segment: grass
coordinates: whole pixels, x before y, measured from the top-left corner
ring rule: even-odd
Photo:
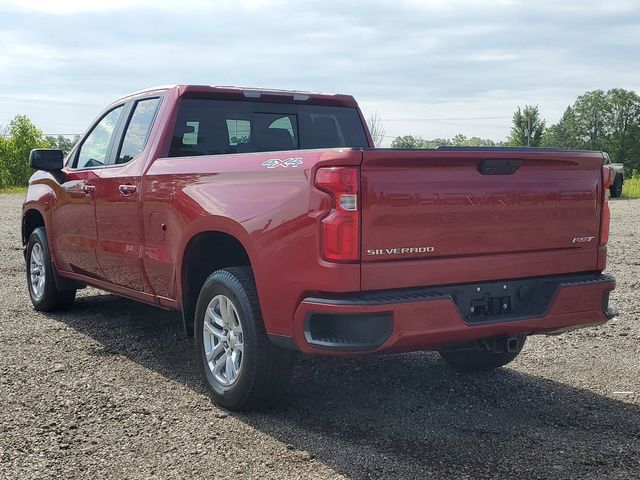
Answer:
[[[21,194],[25,194],[27,190],[27,186],[20,186],[16,187],[8,187],[0,188],[0,194],[16,194],[20,193]]]
[[[623,185],[622,196],[628,198],[640,198],[640,174],[636,173],[635,175],[630,178],[625,179]]]

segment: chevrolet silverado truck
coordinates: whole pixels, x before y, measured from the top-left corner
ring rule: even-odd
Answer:
[[[419,350],[436,350],[454,368],[465,370],[494,369],[515,359],[529,334],[553,334],[606,322],[613,314],[608,301],[615,280],[604,274],[610,216],[605,190],[611,186],[611,169],[600,152],[507,148],[440,148],[432,150],[376,149],[356,100],[352,96],[243,88],[181,85],[140,91],[116,101],[103,111],[65,159],[60,150],[32,150],[29,161],[36,172],[31,177],[21,218],[28,291],[35,310],[48,311],[71,307],[78,289],[88,285],[161,308],[181,311],[186,334],[194,337],[198,361],[213,399],[228,409],[243,410],[265,407],[285,391],[296,352],[324,355],[386,354]]]

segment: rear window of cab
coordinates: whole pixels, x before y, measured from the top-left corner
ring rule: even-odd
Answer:
[[[368,146],[366,134],[357,109],[350,107],[286,104],[249,101],[238,101],[186,98],[181,101],[177,121],[173,132],[170,153],[171,157],[241,153],[322,148],[350,147],[363,148]]]

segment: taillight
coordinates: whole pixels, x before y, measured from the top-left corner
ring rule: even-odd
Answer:
[[[611,186],[613,182],[612,180],[613,172],[611,165],[603,165],[602,168],[602,177],[603,187],[605,190],[611,187]]]
[[[610,226],[610,211],[607,196],[607,190],[612,184],[612,169],[610,165],[603,165],[602,170],[602,178],[603,192],[602,190],[603,199],[601,213],[600,236],[599,243],[600,247],[606,245],[608,242]]]
[[[359,221],[358,200],[359,178],[357,167],[325,167],[317,170],[315,181],[316,187],[332,195],[332,210],[321,222],[321,250],[323,259],[334,262],[350,262],[357,261],[360,255],[359,242]]]

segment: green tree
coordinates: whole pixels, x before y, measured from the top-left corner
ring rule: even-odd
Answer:
[[[439,146],[452,145],[451,140],[449,139],[439,138],[428,140],[423,139],[420,137],[415,137],[411,135],[406,135],[404,136],[396,137],[391,144],[392,148],[421,149],[433,149]]]
[[[62,150],[65,155],[70,151],[77,142],[81,136],[77,135],[72,139],[65,136],[59,135],[57,137],[51,136],[46,136],[45,140],[48,144],[50,148],[54,148]]]
[[[410,135],[401,136],[394,139],[391,145],[394,148],[407,148],[411,149],[424,148],[436,148],[439,146],[458,146],[462,147],[485,146],[496,146],[500,144],[492,140],[475,137],[468,138],[462,134],[457,134],[451,139],[439,138],[428,140],[423,139],[419,137],[414,137]]]
[[[581,149],[602,150],[608,152],[613,161],[623,163],[629,173],[635,169],[640,168],[640,97],[636,92],[615,88],[606,92],[599,90],[587,92],[579,97],[572,107],[567,107],[560,121],[545,130],[542,145],[569,149]]]
[[[458,134],[445,144],[447,145],[466,147],[479,147],[488,146],[492,147],[497,145],[495,141],[488,139],[483,139],[479,137],[472,137],[468,138],[462,134]]]
[[[585,148],[593,150],[603,150],[607,137],[611,131],[611,117],[612,115],[611,106],[604,91],[600,90],[595,90],[579,96],[575,103],[573,108],[575,115],[578,138],[582,140]]]
[[[608,138],[604,141],[605,149],[611,156],[612,161],[624,163],[628,170],[640,168],[640,96],[634,92],[621,89],[612,89],[607,92],[607,97],[609,113]]]
[[[0,188],[3,188],[9,186],[11,182],[10,174],[6,166],[9,153],[8,142],[7,137],[6,139],[4,133],[0,135]]]
[[[423,145],[424,141],[411,135],[406,135],[397,137],[392,141],[391,146],[393,148],[400,148],[411,149],[424,148]]]
[[[558,123],[546,128],[543,134],[541,145],[545,147],[553,147],[567,149],[577,149],[584,148],[584,142],[579,138],[578,133],[576,119],[574,109],[568,105],[562,116]]]
[[[540,146],[546,123],[546,121],[540,118],[538,106],[525,105],[524,109],[519,106],[513,116],[513,124],[508,144],[512,146],[530,146],[535,147]]]
[[[27,184],[32,172],[28,164],[28,159],[31,149],[36,148],[46,148],[50,146],[48,142],[44,139],[42,133],[31,121],[27,116],[19,115],[14,118],[10,123],[7,131],[8,135],[1,140],[0,147],[0,187],[15,186],[23,186]]]

